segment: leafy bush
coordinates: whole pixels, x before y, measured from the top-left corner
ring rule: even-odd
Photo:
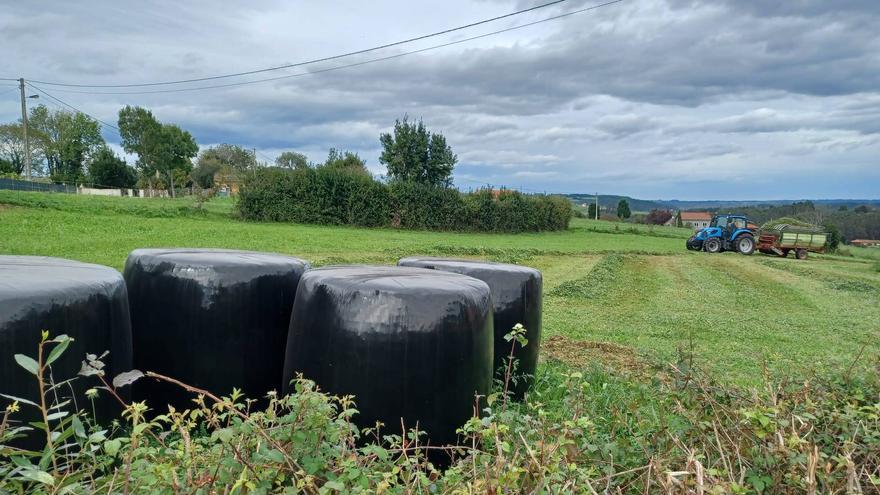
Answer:
[[[524,195],[515,191],[496,191],[485,189],[466,194],[452,188],[407,181],[393,181],[385,185],[365,174],[328,167],[291,170],[273,168],[262,170],[245,178],[239,194],[238,211],[247,220],[368,226],[390,226],[410,229],[503,232],[566,230],[572,214],[571,203],[561,197],[541,195]]]
[[[343,225],[374,226],[386,225],[390,217],[389,195],[385,187],[370,177],[353,171],[321,167],[286,170],[275,168],[262,169],[246,178],[239,191],[238,210],[242,217],[249,220]]]
[[[70,402],[52,401],[65,382],[54,382],[49,361],[63,352],[70,338],[44,335],[36,359],[17,354],[16,358],[47,390],[40,404],[14,399],[0,416],[0,493],[575,493],[865,493],[880,488],[880,382],[876,376],[815,377],[809,380],[770,381],[762,388],[749,391],[718,385],[697,371],[688,357],[649,374],[654,378],[635,379],[596,368],[574,370],[551,360],[540,369],[528,402],[510,403],[501,386],[485,399],[485,409],[461,427],[459,446],[427,447],[418,432],[376,429],[358,430],[350,420],[357,412],[354,397],[328,397],[307,380],[297,379],[294,393],[283,398],[270,393],[267,407],[258,410],[236,391],[224,398],[158,374],[131,371],[108,382],[97,357],[89,356],[80,374],[100,376],[107,388],[89,393],[107,393],[124,402],[117,390],[144,376],[178,385],[194,395],[193,409],[151,415],[146,403],[126,403],[120,422],[102,428]],[[23,451],[10,443],[23,427],[44,431],[48,446],[40,452]],[[37,408],[44,420],[25,427],[13,423],[21,407]]]
[[[388,186],[392,200],[393,220],[393,226],[411,229],[438,230],[465,230],[468,226],[469,213],[460,191],[452,188],[432,186],[427,184],[403,181],[392,181]]]

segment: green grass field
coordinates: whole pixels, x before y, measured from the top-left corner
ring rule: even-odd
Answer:
[[[804,261],[727,253],[719,255],[687,252],[683,246],[690,230],[574,219],[568,231],[520,235],[428,232],[303,225],[245,223],[232,218],[233,202],[216,198],[198,210],[191,199],[106,198],[0,191],[0,253],[66,257],[122,268],[127,253],[139,247],[223,247],[286,253],[302,257],[318,265],[337,263],[393,263],[401,256],[422,254],[473,257],[527,264],[540,268],[545,276],[544,333],[556,343],[544,355],[554,354],[555,350],[598,349],[602,352],[566,353],[612,364],[647,359],[675,360],[678,349],[693,349],[701,365],[723,380],[744,384],[758,383],[765,365],[771,373],[817,373],[848,368],[860,353],[859,367],[870,365],[880,351],[880,276],[871,250],[861,250],[852,257],[816,256]]]

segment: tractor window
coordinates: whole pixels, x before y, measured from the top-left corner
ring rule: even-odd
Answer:
[[[718,216],[714,217],[710,225],[712,227],[725,227],[727,224],[727,218],[729,218],[725,215],[721,215],[723,216]]]
[[[736,229],[743,229],[746,227],[746,223],[744,219],[740,218],[733,218],[735,219],[731,219],[731,222]]]

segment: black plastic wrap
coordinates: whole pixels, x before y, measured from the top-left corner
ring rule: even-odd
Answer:
[[[486,284],[474,278],[413,268],[366,266],[320,268],[306,273],[301,280],[291,320],[285,363],[284,381],[286,391],[297,372],[314,381],[325,391],[337,395],[355,395],[356,408],[361,412],[354,419],[360,427],[374,427],[377,420],[385,424],[384,433],[401,433],[401,417],[408,430],[417,426],[428,433],[431,444],[450,444],[456,441],[455,430],[472,417],[475,394],[486,395],[491,386],[492,366],[492,317],[490,291]]]
[[[120,272],[108,267],[55,258],[28,256],[0,256],[0,393],[40,403],[36,377],[18,365],[12,356],[20,354],[36,359],[42,331],[47,330],[52,338],[64,333],[74,339],[63,354],[51,365],[54,382],[75,378],[87,353],[98,355],[110,351],[103,360],[108,381],[118,373],[131,369],[132,360],[131,331],[126,287]],[[57,389],[60,400],[73,399],[67,410],[76,408],[92,411],[92,402],[83,395],[86,389],[101,384],[94,376],[73,381],[73,391],[67,387]],[[95,413],[99,421],[106,422],[115,417],[119,410],[115,401],[103,392],[95,402]],[[21,405],[21,411],[12,418],[35,422],[39,416],[36,410],[26,405]],[[39,447],[43,440],[42,433],[32,432],[21,444],[30,447]],[[10,400],[0,397],[0,411]]]
[[[409,257],[400,260],[397,265],[433,269],[467,275],[486,282],[491,290],[494,308],[494,328],[495,342],[494,369],[497,371],[506,367],[512,344],[504,340],[504,336],[508,334],[517,323],[521,323],[527,330],[528,343],[525,347],[515,344],[514,356],[518,361],[517,375],[534,375],[538,359],[541,337],[542,301],[542,276],[540,271],[524,266],[463,259],[452,259],[428,257]],[[511,387],[515,398],[521,399],[533,380],[519,378],[515,387]]]
[[[285,346],[290,315],[300,277],[309,267],[308,262],[292,257],[266,253],[213,249],[137,249],[128,256],[124,272],[129,291],[132,320],[135,367],[143,371],[153,371],[217,394],[227,394],[238,387],[250,398],[259,399],[271,390],[280,390]],[[137,399],[146,401],[155,411],[164,411],[167,403],[179,409],[192,406],[192,395],[173,385],[144,378],[135,384],[134,392]]]

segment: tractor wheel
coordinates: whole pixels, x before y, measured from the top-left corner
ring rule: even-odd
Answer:
[[[807,259],[808,253],[809,252],[805,249],[797,249],[796,252],[796,258],[800,260],[804,260]]]
[[[718,253],[721,251],[722,247],[721,243],[719,239],[714,237],[706,240],[703,247],[706,252],[711,253]]]
[[[736,245],[737,251],[744,255],[750,255],[754,253],[755,249],[755,244],[754,237],[749,234],[741,234],[736,240]]]

